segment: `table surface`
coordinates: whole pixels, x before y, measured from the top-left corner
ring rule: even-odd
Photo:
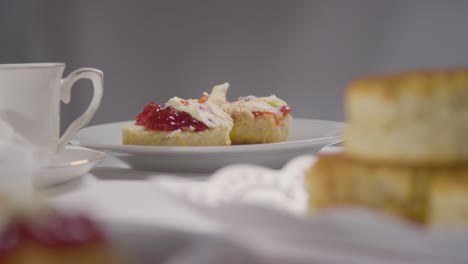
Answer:
[[[107,154],[105,159],[88,173],[74,180],[41,190],[41,194],[45,196],[49,203],[59,208],[67,209],[84,210],[99,220],[135,224],[154,225],[159,227],[177,229],[200,233],[215,233],[220,227],[215,221],[201,215],[192,209],[159,190],[149,180],[159,176],[168,176],[168,173],[163,173],[143,171],[139,171],[132,169],[126,164],[111,155]],[[332,146],[327,146],[319,152],[340,152],[342,147]],[[196,178],[206,178],[210,175],[202,175],[176,174],[174,175]]]
[[[94,168],[88,173],[74,180],[41,190],[40,194],[46,197],[49,203],[59,208],[83,210],[100,220],[124,222],[139,224],[147,224],[198,232],[215,232],[218,228],[216,224],[160,191],[151,184],[150,179],[162,174],[155,172],[138,171],[131,168],[111,155],[107,155],[103,162]],[[208,177],[208,175],[186,175],[190,177]]]
[[[200,214],[156,188],[150,181],[153,177],[167,176],[167,173],[137,171],[130,168],[111,155],[107,155],[104,161],[85,175],[72,181],[41,190],[51,204],[60,208],[74,208],[88,211],[98,219],[109,221],[110,225],[114,222],[120,222],[141,225],[145,227],[139,234],[152,234],[161,241],[167,238],[176,239],[180,242],[189,236],[174,236],[172,231],[164,234],[164,228],[170,230],[189,231],[191,236],[195,233],[208,234],[217,234],[223,228],[214,221]],[[378,263],[383,263],[385,258],[386,263],[400,263],[397,253],[382,255],[382,250],[372,251],[367,251],[364,255],[362,250],[353,251],[353,247],[343,251],[343,244],[336,249],[330,244],[321,244],[321,237],[315,243],[312,236],[311,244],[306,244],[308,249],[292,244],[288,247],[283,246],[284,241],[276,243],[260,243],[261,247],[255,247],[256,252],[269,252],[265,255],[288,257],[295,260],[304,260],[296,263],[310,263],[312,259],[319,260],[327,259],[334,263],[352,257],[359,259],[359,263],[376,263],[376,259],[383,259]],[[142,259],[152,260],[140,263],[151,263],[154,258],[155,251],[155,247],[144,247],[152,238],[137,244],[133,239],[128,240],[135,252],[139,252],[143,249],[148,249]],[[447,258],[458,257],[462,260],[463,256],[452,250],[446,252],[442,250],[437,252]],[[134,235],[134,225],[128,233],[123,232],[125,238]],[[413,257],[419,256],[423,260],[427,260],[426,253],[419,255],[418,250]],[[147,232],[147,225],[157,227],[154,232]],[[340,148],[333,149],[327,148],[321,152],[341,151]],[[210,175],[186,175],[190,177],[200,177],[205,178]],[[211,252],[214,244],[205,251]],[[352,235],[348,235],[348,242]],[[121,226],[117,225],[119,231]],[[404,251],[403,256],[408,252]],[[439,263],[436,258],[435,263]]]

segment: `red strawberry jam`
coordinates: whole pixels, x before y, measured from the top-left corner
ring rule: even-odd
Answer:
[[[138,115],[136,119],[136,125],[141,125],[148,129],[154,130],[165,131],[174,131],[179,129],[183,130],[187,130],[191,127],[197,132],[205,130],[209,128],[206,124],[195,119],[189,114],[185,112],[179,111],[170,106],[164,108],[159,105],[154,103],[150,103],[144,108],[143,112]]]
[[[274,122],[276,126],[279,126],[280,123],[279,122],[278,118],[277,118],[275,113],[271,112],[265,112],[255,111],[251,113],[253,114],[255,118],[269,117],[273,118]]]
[[[53,212],[44,216],[39,216],[38,219],[18,219],[14,222],[7,225],[0,233],[0,263],[8,259],[9,255],[26,243],[30,246],[33,245],[43,247],[57,248],[84,245],[89,243],[100,242],[104,242],[104,236],[94,222],[84,215],[63,215]]]
[[[282,112],[283,116],[287,116],[292,110],[289,106],[285,105],[281,107],[280,111]]]

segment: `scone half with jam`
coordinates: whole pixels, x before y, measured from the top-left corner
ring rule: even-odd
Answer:
[[[8,204],[3,207],[0,216],[0,264],[51,264],[60,263],[75,264],[79,263],[96,264],[120,264],[129,263],[128,260],[114,244],[103,226],[86,214],[49,208],[23,201]]]
[[[184,99],[177,97],[173,97],[166,103],[164,107],[154,103],[149,103],[138,116],[134,124],[130,124],[122,128],[122,142],[126,145],[176,146],[217,146],[230,145],[231,141],[229,135],[233,126],[232,118],[217,105],[213,101],[213,96],[206,94],[201,99]]]
[[[217,96],[216,103],[221,106],[232,117],[234,124],[230,136],[231,140],[233,144],[255,144],[281,142],[288,138],[290,125],[292,119],[290,114],[291,109],[286,102],[273,95],[266,97],[258,97],[252,95],[243,97],[233,102],[222,102],[222,96]],[[225,94],[230,84],[226,83],[213,88],[212,95],[219,94]]]

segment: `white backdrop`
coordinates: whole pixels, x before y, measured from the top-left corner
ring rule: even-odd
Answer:
[[[36,0],[10,1],[0,1],[0,63],[23,62],[57,61],[69,63],[67,72],[77,67],[88,66],[97,67],[105,72],[105,96],[101,107],[92,123],[104,123],[134,118],[146,103],[153,101],[163,103],[171,96],[196,97],[216,84],[228,80],[231,84],[230,98],[249,94],[262,95],[274,93],[291,104],[297,117],[343,120],[343,94],[347,83],[355,76],[371,73],[403,70],[411,68],[462,65],[468,64],[468,1],[444,0],[396,1],[355,0],[351,1],[209,0],[202,1],[72,0],[68,1]],[[64,109],[63,124],[79,114],[87,103],[91,90],[83,80],[73,92],[74,101]]]

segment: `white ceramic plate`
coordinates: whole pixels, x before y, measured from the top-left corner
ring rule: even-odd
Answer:
[[[66,146],[64,150],[60,152],[57,156],[53,157],[48,165],[40,168],[39,170],[34,173],[35,187],[42,188],[68,181],[81,176],[88,172],[95,166],[104,159],[105,155],[103,152],[76,146]]]
[[[194,147],[180,147],[138,146],[122,145],[121,140],[121,128],[132,121],[121,122],[98,125],[85,128],[79,131],[71,141],[72,144],[105,151],[117,157],[135,169],[172,172],[209,173],[227,165],[239,163],[250,163],[277,169],[282,167],[287,161],[297,156],[305,154],[314,154],[327,145],[341,141],[341,134],[344,124],[339,122],[295,118],[292,122],[289,139],[284,142],[279,143],[224,146]]]

